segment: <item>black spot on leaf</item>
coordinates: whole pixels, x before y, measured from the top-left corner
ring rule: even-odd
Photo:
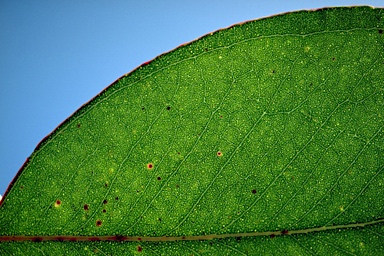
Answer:
[[[40,237],[36,237],[31,240],[34,242],[42,242],[43,239]]]
[[[383,29],[379,29],[378,32],[379,34],[383,34]]]
[[[257,193],[256,189],[253,189],[252,192],[254,194],[256,194]]]
[[[96,226],[98,226],[98,227],[102,225],[102,221],[101,220],[97,220],[96,222]]]
[[[84,207],[84,210],[88,211],[89,209],[89,208],[88,204],[84,204],[83,209]]]

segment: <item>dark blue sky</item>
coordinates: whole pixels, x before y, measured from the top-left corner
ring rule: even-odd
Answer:
[[[205,34],[236,23],[290,11],[340,5],[361,5],[384,6],[384,1],[283,1],[279,0],[257,1],[228,1],[224,0],[212,1],[134,1],[78,1],[38,1],[0,1],[0,124],[0,194],[4,193],[8,185],[24,162],[39,142],[77,109],[118,78],[143,63],[186,42],[191,41]]]

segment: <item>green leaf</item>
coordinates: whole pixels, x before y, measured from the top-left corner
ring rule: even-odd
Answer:
[[[0,254],[72,254],[119,255],[123,254],[186,255],[259,255],[284,253],[290,255],[318,254],[323,255],[378,255],[384,253],[384,79],[384,11],[369,7],[355,7],[296,12],[244,23],[212,33],[158,57],[119,79],[76,112],[40,143],[12,183],[1,202],[0,215]],[[80,241],[68,242],[72,238]]]

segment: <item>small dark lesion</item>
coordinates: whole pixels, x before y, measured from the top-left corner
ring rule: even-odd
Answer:
[[[379,34],[383,34],[383,29],[379,29],[378,32]]]
[[[34,242],[41,242],[44,240],[40,237],[36,237],[31,240]]]
[[[79,122],[77,125],[77,128],[80,128],[81,126],[81,124]]]

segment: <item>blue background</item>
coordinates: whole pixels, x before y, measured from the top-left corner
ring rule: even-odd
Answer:
[[[51,132],[77,109],[118,78],[143,63],[186,42],[191,41],[210,32],[241,22],[290,11],[318,8],[328,6],[361,5],[384,6],[384,1],[283,1],[279,0],[257,1],[228,1],[224,0],[212,1],[83,1],[4,1],[0,1],[0,155],[0,194],[4,194],[8,185],[24,162],[41,140]]]

